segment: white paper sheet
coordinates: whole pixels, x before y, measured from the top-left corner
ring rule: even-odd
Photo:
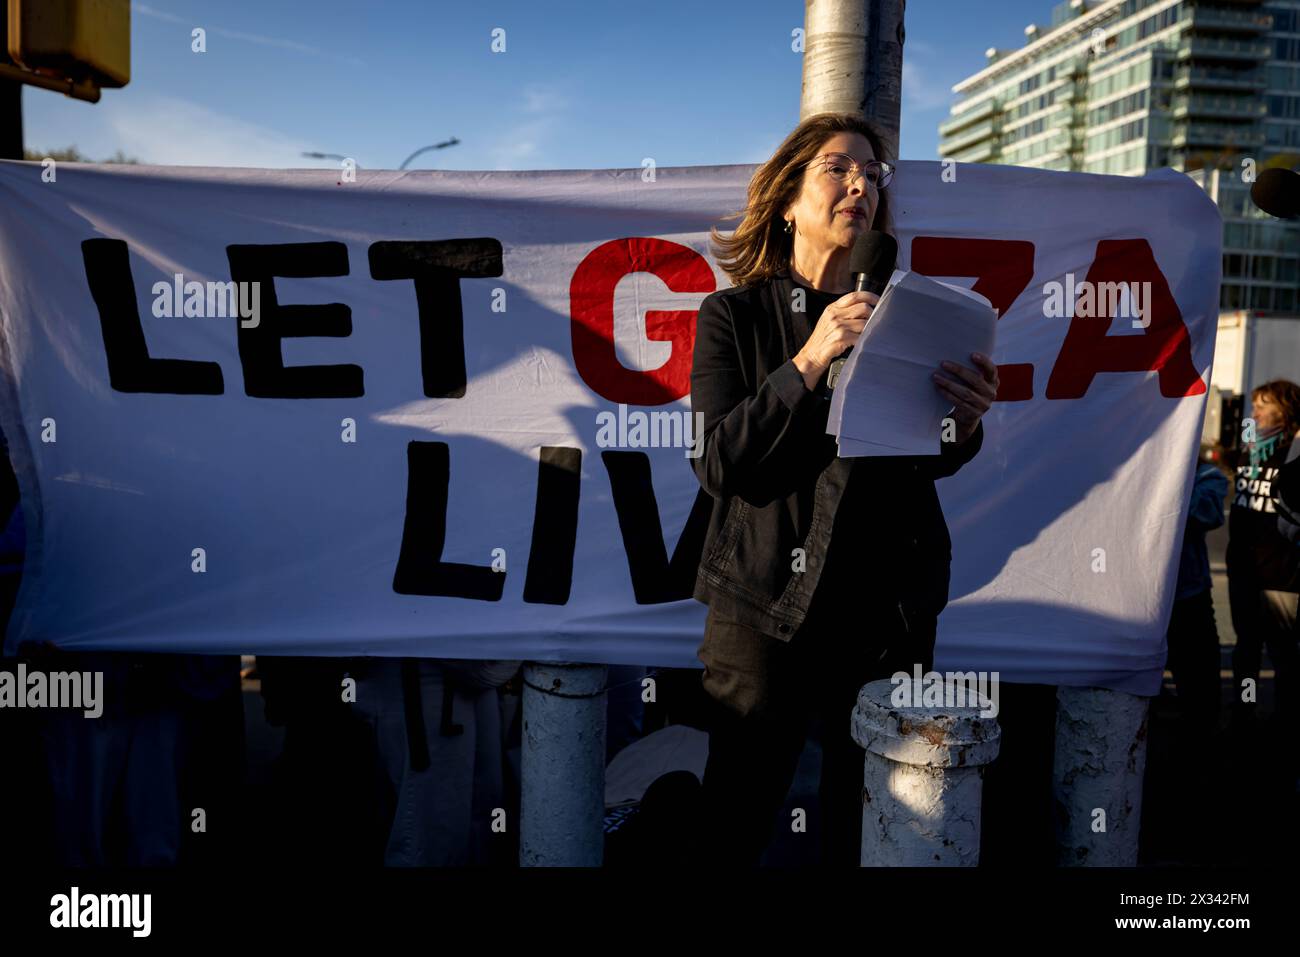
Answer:
[[[997,315],[988,300],[974,292],[915,273],[896,270],[844,367],[833,394],[826,431],[837,436],[840,457],[872,455],[938,455],[942,421],[952,407],[931,379],[944,359],[971,366],[971,352],[992,355]]]

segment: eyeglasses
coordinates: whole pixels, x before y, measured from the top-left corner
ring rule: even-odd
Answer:
[[[873,160],[860,167],[849,155],[841,153],[829,153],[810,162],[809,167],[821,163],[827,173],[839,182],[851,182],[860,174],[865,178],[868,185],[874,189],[884,189],[892,179],[894,167],[886,162]]]

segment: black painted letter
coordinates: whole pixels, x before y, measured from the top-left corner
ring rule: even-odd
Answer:
[[[348,337],[351,333],[351,311],[342,303],[281,305],[277,301],[273,277],[300,278],[348,276],[347,246],[338,242],[229,245],[227,251],[232,279],[238,282],[260,282],[260,313],[257,325],[245,327],[242,317],[237,317],[237,339],[247,396],[262,398],[332,398],[364,396],[363,369],[354,364],[284,367],[280,340],[290,337]]]
[[[81,245],[88,284],[99,313],[111,388],[126,393],[159,393],[220,395],[224,392],[222,370],[216,362],[174,359],[156,359],[149,356],[139,313],[126,243],[120,239],[97,238],[83,241]]]
[[[441,558],[446,538],[446,519],[449,495],[449,447],[445,442],[408,442],[408,479],[405,520],[392,590],[400,594],[456,597],[498,602],[502,596],[507,572],[498,572],[487,566],[443,562]]]
[[[432,398],[461,398],[466,393],[463,316],[459,279],[498,277],[503,274],[501,243],[492,237],[437,241],[383,241],[372,244],[368,252],[371,276],[377,280],[414,279],[420,335],[421,366],[424,394]]]

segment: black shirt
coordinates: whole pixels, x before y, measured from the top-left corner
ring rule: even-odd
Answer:
[[[793,284],[795,290],[802,290],[804,294],[804,311],[792,309],[796,334],[801,345],[807,342],[826,307],[848,293],[838,293],[826,292],[801,285],[797,282]],[[818,384],[818,391],[828,400],[829,396],[825,388],[826,373],[824,373]]]
[[[714,498],[692,595],[725,617],[779,640],[788,640],[810,613],[832,537],[847,485],[854,476],[867,484],[857,503],[867,506],[861,533],[845,540],[852,574],[849,590],[861,591],[860,554],[888,566],[897,583],[894,597],[913,623],[935,618],[947,603],[952,544],[935,489],[937,480],[957,473],[982,448],[983,425],[960,447],[934,441],[936,454],[838,459],[835,438],[825,432],[830,403],[808,387],[791,358],[804,344],[796,331],[790,277],[778,273],[766,279],[709,294],[699,306],[691,374],[691,412],[702,416],[703,450],[690,464],[705,492]],[[796,575],[799,549],[806,555],[810,576]],[[798,322],[808,331],[814,314],[810,312]]]
[[[1249,582],[1262,589],[1294,592],[1300,590],[1300,550],[1279,533],[1275,503],[1279,474],[1290,448],[1290,442],[1280,432],[1247,446],[1237,467],[1229,514],[1229,542],[1226,559],[1229,576],[1242,582]]]
[[[861,600],[860,589],[870,586],[872,590],[891,592],[892,570],[886,556],[896,552],[900,513],[889,507],[890,498],[888,489],[879,488],[879,481],[873,482],[870,469],[860,467],[855,463],[836,514],[825,568],[818,583],[817,596],[822,602],[839,599],[849,601]],[[792,310],[797,335],[801,344],[807,341],[826,307],[849,293],[824,292],[795,283],[795,288],[804,290],[806,308],[804,312]],[[829,402],[831,393],[826,386],[826,374],[822,375],[816,390]]]

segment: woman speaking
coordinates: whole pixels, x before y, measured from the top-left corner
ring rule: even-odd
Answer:
[[[704,664],[702,684],[716,705],[703,788],[707,810],[705,857],[720,864],[757,865],[772,835],[813,720],[821,721],[823,756],[818,809],[806,809],[808,830],[820,829],[823,863],[857,865],[862,821],[862,752],[849,735],[857,691],[868,681],[932,664],[937,617],[947,603],[951,544],[933,480],[953,474],[976,454],[982,442],[981,416],[990,408],[998,386],[997,367],[985,356],[958,357],[933,371],[934,386],[951,404],[956,436],[935,437],[936,455],[839,459],[835,437],[826,433],[831,362],[856,343],[879,297],[853,290],[849,253],[862,232],[891,230],[887,188],[892,172],[874,127],[853,114],[824,113],[803,120],[753,176],[739,227],[728,238],[712,233],[717,261],[735,285],[707,296],[698,313],[691,382],[692,411],[702,416],[703,452],[692,462],[700,483],[715,500],[694,592],[709,608],[699,657]]]

